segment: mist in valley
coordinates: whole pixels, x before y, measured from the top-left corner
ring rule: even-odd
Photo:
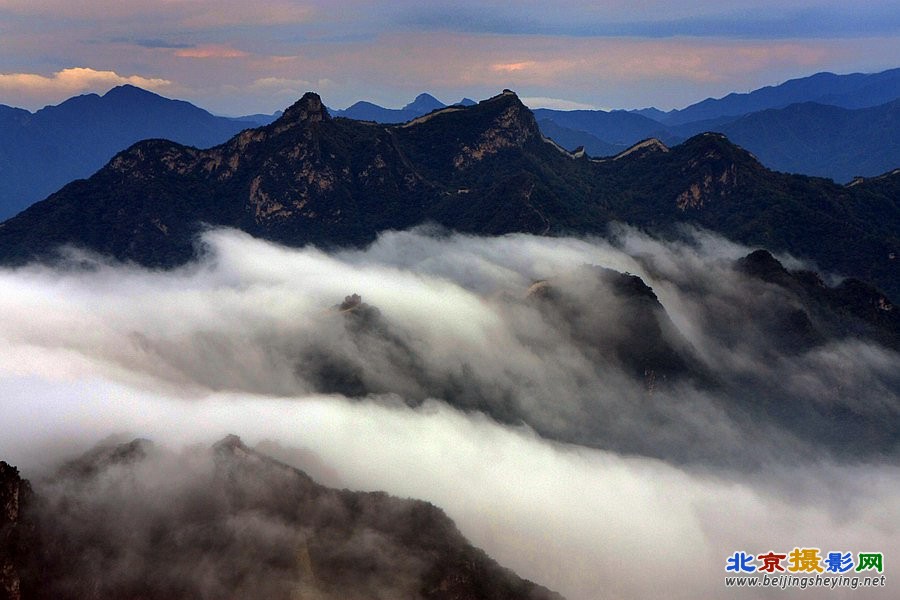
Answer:
[[[227,230],[206,232],[201,259],[176,271],[150,271],[71,251],[65,264],[0,271],[0,458],[16,466],[50,500],[73,494],[87,504],[134,496],[135,489],[162,489],[171,498],[190,496],[210,472],[204,448],[232,432],[264,453],[309,473],[323,484],[426,500],[443,509],[468,539],[506,567],[571,599],[720,596],[726,557],[738,550],[761,553],[807,545],[827,550],[900,552],[900,470],[897,466],[900,412],[900,354],[865,336],[839,335],[792,290],[748,275],[735,265],[752,250],[701,231],[686,231],[679,240],[662,240],[622,227],[606,238],[474,237],[427,229],[383,234],[367,249],[325,253],[314,248],[288,249]],[[132,475],[110,474],[104,496],[63,485],[57,467],[112,434],[119,440],[150,438],[158,447]],[[162,508],[122,501],[109,529],[125,528]],[[263,524],[257,534],[277,549],[284,529]],[[793,257],[780,256],[789,269],[815,268]],[[833,597],[883,597],[867,589]],[[120,544],[142,543],[138,526]]]

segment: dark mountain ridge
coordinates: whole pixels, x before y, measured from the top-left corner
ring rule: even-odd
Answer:
[[[0,226],[0,260],[9,265],[53,255],[59,245],[70,244],[150,266],[171,267],[193,257],[196,235],[205,226],[235,227],[257,236],[291,245],[316,244],[327,246],[367,244],[381,231],[434,222],[454,230],[493,235],[514,232],[545,234],[603,233],[613,220],[665,232],[678,223],[694,223],[744,243],[792,253],[816,261],[820,268],[872,281],[893,296],[900,295],[897,255],[900,214],[892,176],[871,179],[866,185],[840,186],[826,180],[775,173],[721,135],[701,134],[675,147],[639,145],[640,152],[623,152],[617,159],[592,160],[569,153],[543,138],[533,114],[509,91],[470,107],[450,106],[401,125],[389,126],[331,117],[316,94],[307,94],[269,126],[245,131],[225,144],[204,151],[162,140],[143,141],[122,152],[90,179],[74,182]]]
[[[100,446],[63,466],[55,475],[36,483],[36,494],[15,469],[0,461],[0,593],[5,600],[100,598],[342,598],[497,599],[561,599],[559,595],[520,578],[469,544],[442,510],[426,502],[324,487],[303,473],[251,449],[233,434],[206,450],[195,449],[191,455],[170,456],[147,440]],[[145,493],[149,481],[153,481],[155,500]]]

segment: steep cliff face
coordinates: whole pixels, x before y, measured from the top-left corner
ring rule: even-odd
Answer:
[[[364,493],[324,488],[305,474],[246,447],[237,436],[228,436],[213,446],[173,455],[145,440],[97,448],[62,467],[53,477],[39,483],[40,502],[33,510],[37,517],[36,543],[24,549],[14,543],[2,545],[3,589],[7,599],[106,599],[255,598],[294,599],[395,598],[454,600],[522,599],[559,600],[559,596],[516,576],[470,545],[441,510],[425,502],[395,498],[383,493]],[[13,469],[0,462],[0,495],[4,510],[3,535],[22,525],[16,500],[27,486]],[[18,571],[27,559],[34,568]]]
[[[26,511],[34,499],[29,482],[21,478],[16,468],[0,460],[0,600],[22,600],[22,577],[28,558],[33,550],[32,543],[34,525]]]

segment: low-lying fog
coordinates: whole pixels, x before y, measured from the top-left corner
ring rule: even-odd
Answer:
[[[771,306],[796,299],[733,270],[733,261],[751,250],[697,231],[683,242],[662,242],[624,228],[608,241],[525,237],[480,238],[423,231],[386,234],[366,250],[327,254],[311,249],[284,249],[229,230],[206,233],[208,252],[200,262],[172,272],[155,272],[78,257],[77,268],[30,267],[0,274],[0,456],[36,482],[58,462],[110,435],[145,437],[173,447],[213,442],[230,432],[331,485],[427,499],[447,511],[467,537],[501,564],[572,599],[724,596],[725,557],[735,552],[791,551],[795,546],[885,554],[886,591],[827,592],[833,598],[889,597],[893,559],[900,556],[900,474],[896,454],[900,393],[900,355],[865,340],[830,340],[799,352],[779,346]],[[654,290],[674,328],[664,336],[685,351],[713,385],[687,377],[654,385],[602,355],[526,299],[533,282],[558,278],[588,263],[638,275]],[[848,439],[853,452],[842,454],[839,431],[768,416],[763,399],[774,396],[802,407],[811,423],[832,413],[856,415],[878,443],[866,450],[866,436]],[[570,298],[603,327],[601,339],[622,339],[630,305],[610,296],[580,293],[576,281]],[[352,329],[338,305],[354,292],[377,311],[377,322]],[[585,439],[592,447],[558,442]]]

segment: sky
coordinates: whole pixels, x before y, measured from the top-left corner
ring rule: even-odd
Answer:
[[[705,98],[746,91],[819,72],[876,72],[898,66],[894,57],[900,56],[900,8],[894,0],[874,0],[852,5],[838,0],[757,1],[705,0],[689,3],[652,0],[473,2],[468,0],[423,2],[247,0],[0,0],[0,103],[34,110],[81,93],[102,92],[127,82],[173,98],[186,99],[221,115],[269,113],[288,106],[306,91],[319,91],[327,105],[342,109],[363,98],[388,107],[400,107],[425,90],[448,104],[464,97],[484,99],[507,87],[514,90],[533,108],[680,108]]]

